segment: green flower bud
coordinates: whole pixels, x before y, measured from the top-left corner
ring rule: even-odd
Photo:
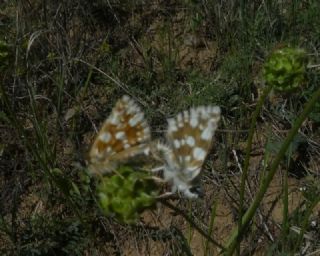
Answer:
[[[303,84],[305,79],[307,60],[306,54],[304,50],[297,48],[292,48],[288,47],[281,49],[277,50],[271,55],[269,59],[265,64],[263,70],[263,75],[265,80],[268,85],[272,85],[275,90],[280,91],[290,91],[294,90]]]
[[[133,223],[138,218],[140,213],[147,208],[152,207],[155,203],[155,196],[157,195],[156,186],[150,176],[150,174],[133,170],[128,167],[122,167],[117,170],[116,174],[110,177],[103,177],[103,179],[97,187],[100,205],[105,214],[108,215],[112,214],[121,221],[128,223]]]

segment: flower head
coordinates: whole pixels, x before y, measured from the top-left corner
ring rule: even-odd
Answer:
[[[297,48],[286,47],[275,51],[270,57],[268,61],[264,65],[263,73],[266,83],[273,86],[275,90],[280,91],[291,91],[297,88],[302,85],[305,79],[306,68],[307,60],[305,51],[301,49]]]

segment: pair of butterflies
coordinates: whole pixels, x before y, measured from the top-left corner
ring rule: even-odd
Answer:
[[[220,117],[220,108],[217,106],[200,106],[178,114],[175,118],[168,119],[168,127],[166,133],[166,143],[159,142],[155,143],[151,140],[151,135],[150,128],[139,106],[129,97],[125,95],[118,100],[110,115],[104,122],[89,152],[89,170],[102,175],[116,169],[119,164],[124,163],[142,155],[157,155],[160,160],[164,163],[163,170],[164,180],[172,185],[172,192],[180,192],[189,198],[196,198],[198,194],[191,191],[194,187],[194,182],[200,174],[201,168],[209,150],[212,144],[212,139],[218,124]]]

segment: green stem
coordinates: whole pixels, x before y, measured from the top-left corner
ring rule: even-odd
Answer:
[[[315,92],[310,100],[306,105],[303,111],[299,117],[298,117],[281,147],[278,153],[271,166],[269,171],[261,185],[258,192],[255,197],[254,200],[249,208],[242,218],[241,229],[237,226],[234,230],[226,246],[227,249],[225,255],[232,255],[238,243],[237,242],[238,238],[244,231],[252,219],[263,198],[263,197],[269,186],[269,185],[273,178],[281,161],[283,158],[287,150],[302,124],[308,116],[317,102],[320,97],[320,86],[319,89]]]
[[[252,118],[251,125],[249,131],[247,142],[246,154],[245,157],[243,170],[241,178],[240,189],[239,211],[239,216],[238,229],[241,230],[242,223],[241,221],[243,214],[244,197],[245,191],[245,184],[247,179],[249,166],[251,149],[252,149],[252,144],[256,126],[257,121],[257,117],[258,118],[263,105],[272,88],[272,86],[267,86],[264,90],[258,102],[254,113]],[[240,238],[240,236],[236,239],[238,239],[239,245],[240,245],[241,236]]]
[[[211,237],[213,229],[215,218],[216,216],[217,202],[215,202],[212,208],[211,212],[210,221],[209,225],[208,236]],[[210,255],[209,254],[209,242],[207,238],[205,242],[204,256]]]
[[[287,166],[287,171],[286,169],[284,174],[283,181],[284,179],[283,189],[283,211],[282,230],[282,240],[283,248],[286,249],[287,247],[287,239],[289,231],[288,214],[288,173],[289,163]]]
[[[315,207],[319,204],[320,200],[320,198],[318,195],[313,202],[309,203],[309,208],[307,203],[307,209],[305,214],[304,219],[302,223],[299,236],[297,241],[295,244],[293,252],[299,251],[298,250],[300,247],[301,249],[301,243],[302,245],[304,235],[307,228],[310,222],[310,217]]]

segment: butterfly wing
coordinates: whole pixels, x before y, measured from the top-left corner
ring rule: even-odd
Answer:
[[[125,95],[120,99],[118,100],[109,117],[105,120],[89,152],[89,168],[92,172],[104,174],[104,173],[109,172],[121,162],[126,162],[128,159],[140,154],[149,154],[149,147],[147,142],[149,142],[151,138],[149,126],[144,117],[144,114],[136,103],[129,97]]]
[[[199,175],[201,168],[209,150],[210,150],[212,143],[212,138],[219,122],[221,109],[217,106],[200,106],[202,107],[193,108],[188,111],[184,111],[183,113],[179,113],[176,117],[168,120],[167,140],[170,145],[170,147],[179,167],[180,167],[177,171],[180,177],[187,181],[191,181]]]

